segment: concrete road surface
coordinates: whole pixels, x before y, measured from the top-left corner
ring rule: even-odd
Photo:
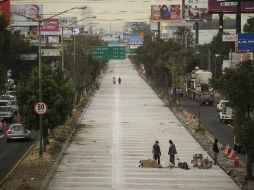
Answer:
[[[207,154],[178,121],[174,115],[164,104],[155,93],[138,75],[134,68],[128,60],[118,61],[111,61],[106,75],[103,80],[100,88],[95,95],[90,105],[82,118],[81,123],[89,126],[80,131],[76,136],[65,152],[63,157],[48,187],[49,190],[125,190],[234,190],[239,189],[236,185],[222,169],[217,166],[215,166],[210,169],[203,169],[193,168],[191,164],[193,154],[198,153]],[[152,158],[152,146],[155,140],[159,140],[162,153],[162,162],[163,168],[147,168],[137,167],[140,160]],[[191,169],[185,170],[178,168],[167,168],[169,160],[168,155],[168,139],[174,140],[181,161],[187,161]],[[113,76],[122,78],[122,83],[113,85],[112,80]]]

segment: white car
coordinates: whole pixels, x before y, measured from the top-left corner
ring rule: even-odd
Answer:
[[[223,106],[223,104],[225,104],[229,102],[228,100],[220,100],[218,104],[217,105],[217,111],[221,111]]]
[[[25,140],[30,141],[31,139],[31,131],[25,128],[22,124],[16,123],[10,125],[8,130],[7,131],[5,137],[6,135],[6,139],[8,143],[10,140],[21,139],[27,139]]]

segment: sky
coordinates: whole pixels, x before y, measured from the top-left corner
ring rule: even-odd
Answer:
[[[43,4],[44,18],[48,17],[52,15],[69,9],[75,7],[85,6],[89,7],[81,14],[81,10],[75,10],[71,11],[67,14],[62,16],[74,16],[79,18],[80,20],[82,14],[84,18],[87,14],[96,16],[96,20],[89,20],[86,22],[92,22],[99,26],[103,27],[107,30],[111,30],[113,31],[120,28],[119,27],[123,22],[139,21],[137,22],[145,21],[149,22],[150,13],[151,5],[154,4],[181,4],[182,0],[11,0],[11,4]],[[243,17],[243,24],[245,21],[247,16]],[[199,0],[202,1],[207,1],[205,0]]]

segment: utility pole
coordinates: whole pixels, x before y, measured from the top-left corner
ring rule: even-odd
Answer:
[[[195,23],[195,45],[198,46],[199,42],[199,23],[198,19]]]
[[[161,34],[160,29],[160,20],[158,23],[158,37],[157,35],[158,39],[160,39],[160,32]]]
[[[241,32],[241,0],[237,0],[237,4],[236,17],[236,34],[242,33]]]
[[[224,16],[223,12],[220,12],[219,15],[219,32],[223,32],[224,25],[223,20],[223,14]]]

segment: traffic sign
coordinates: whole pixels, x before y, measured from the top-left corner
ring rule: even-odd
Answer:
[[[46,105],[44,102],[39,102],[35,104],[34,109],[37,114],[41,115],[46,113],[48,109],[47,103]]]
[[[60,49],[41,49],[41,55],[44,56],[61,56],[61,53]]]
[[[243,51],[254,51],[254,33],[240,33],[242,34],[238,34],[238,50]]]
[[[123,46],[93,46],[91,50],[92,50],[92,54],[95,59],[98,60],[102,60],[119,59],[125,59],[126,53],[125,48],[127,47]]]

